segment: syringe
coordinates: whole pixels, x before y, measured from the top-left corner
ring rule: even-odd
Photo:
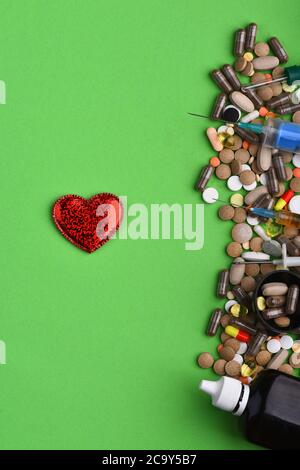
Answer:
[[[294,153],[300,153],[300,124],[279,119],[275,119],[269,118],[266,125],[239,122],[231,123],[238,127],[246,129],[255,133],[256,134],[263,134],[262,145],[273,149],[277,149]],[[201,118],[210,119],[208,116],[192,113],[187,113]],[[219,118],[218,121],[230,123]]]
[[[293,65],[295,66],[293,66],[288,67],[284,68],[284,74],[282,77],[275,79],[265,81],[254,84],[243,86],[240,91],[245,91],[250,89],[254,89],[271,84],[279,83],[283,82],[287,82],[288,85],[296,85],[300,84],[300,66]]]
[[[285,211],[281,211],[277,212],[275,211],[262,208],[257,208],[253,207],[248,210],[252,213],[251,214],[255,216],[274,219],[274,220],[277,224],[298,228],[300,228],[300,215],[291,212]]]

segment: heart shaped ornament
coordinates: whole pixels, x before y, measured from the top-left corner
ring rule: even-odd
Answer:
[[[91,253],[98,249],[110,239],[119,228],[122,219],[123,209],[120,201],[118,197],[109,193],[100,193],[88,199],[75,195],[66,195],[58,199],[54,204],[52,213],[54,221],[58,229],[66,239],[76,246],[85,251]]]

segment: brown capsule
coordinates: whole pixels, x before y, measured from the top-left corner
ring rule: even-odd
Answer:
[[[214,173],[214,168],[210,165],[206,165],[208,166],[205,166],[201,173],[200,177],[196,185],[196,189],[202,192],[203,192],[207,184]]]
[[[242,139],[247,141],[250,143],[255,144],[259,143],[259,136],[253,132],[242,128],[236,125],[234,127],[235,134],[236,134],[242,138]]]
[[[241,87],[241,83],[234,70],[232,66],[228,64],[226,64],[222,67],[222,71],[225,77],[231,85],[232,86],[234,90],[238,91]]]
[[[267,102],[268,107],[274,109],[287,104],[290,102],[290,94],[288,93],[284,93],[286,94],[282,94],[279,96],[274,97]]]
[[[275,308],[271,308],[265,309],[262,313],[263,317],[267,320],[269,320],[281,317],[285,315],[285,311],[284,308],[278,307],[273,307]]]
[[[286,63],[288,60],[288,55],[286,51],[278,39],[279,38],[273,37],[271,38],[270,38],[268,42],[274,54],[279,60],[280,63]]]
[[[207,335],[210,336],[214,336],[216,333],[220,324],[220,321],[223,314],[222,310],[219,308],[218,308],[213,311],[213,312],[210,319],[207,330]]]
[[[234,54],[236,57],[240,57],[244,54],[245,50],[245,44],[246,34],[246,30],[244,29],[240,29],[235,32],[234,46]]]
[[[235,326],[248,333],[251,335],[255,335],[257,333],[257,329],[253,327],[246,321],[244,321],[236,317],[231,317],[229,321],[229,324]]]
[[[286,315],[291,315],[295,313],[298,304],[299,296],[299,289],[298,285],[294,284],[289,287],[287,295],[286,305],[285,310]]]
[[[269,208],[270,204],[273,200],[270,194],[263,194],[259,196],[253,205],[253,207],[258,208]],[[268,219],[263,217],[258,217],[258,219],[262,222],[267,222]]]
[[[282,156],[279,154],[275,155],[274,154],[272,160],[274,167],[275,171],[278,179],[278,181],[287,181],[287,175],[286,168],[284,164],[284,160]]]
[[[224,91],[227,94],[229,94],[234,91],[231,85],[225,77],[221,71],[216,69],[211,72],[211,75],[216,84],[220,87],[220,89]]]
[[[276,108],[276,112],[281,115],[293,113],[299,110],[300,110],[300,104],[296,104],[292,105],[286,104],[288,105],[278,106],[280,107]]]
[[[279,190],[279,184],[275,170],[273,167],[270,167],[268,171],[266,172],[267,176],[267,185],[269,192],[271,195],[275,195]]]
[[[268,335],[262,332],[258,331],[256,335],[252,337],[252,338],[248,346],[247,353],[247,355],[252,356],[256,356],[259,351],[260,351],[261,347],[266,340]]]
[[[281,235],[277,237],[277,239],[281,245],[284,244],[285,244],[287,248],[287,252],[289,256],[299,256],[300,252],[299,248],[287,237],[283,235]]]
[[[229,270],[222,270],[224,271],[220,271],[218,279],[217,292],[217,296],[221,298],[227,297],[226,296],[228,290],[229,276]]]
[[[244,91],[245,93],[252,102],[254,105],[256,109],[258,109],[262,107],[264,103],[263,101],[257,94],[253,89],[245,89]]]
[[[270,308],[276,307],[280,307],[284,306],[286,301],[286,297],[284,296],[271,296],[266,298],[266,306]]]
[[[250,309],[251,305],[251,299],[248,293],[240,286],[234,286],[232,289],[232,291],[238,303],[245,306],[249,309]]]
[[[257,24],[253,23],[252,23],[247,26],[246,30],[245,49],[247,51],[253,51],[255,46],[256,40],[257,28]]]
[[[211,115],[211,118],[215,120],[221,119],[223,111],[226,104],[227,99],[227,95],[224,93],[220,93],[217,98],[214,105]]]

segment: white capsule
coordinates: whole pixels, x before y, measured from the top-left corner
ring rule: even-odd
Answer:
[[[241,120],[241,122],[246,123],[248,123],[259,117],[259,111],[255,110],[245,115]]]
[[[264,229],[259,225],[256,225],[253,229],[256,233],[259,236],[265,241],[270,241],[271,239],[266,233]]]

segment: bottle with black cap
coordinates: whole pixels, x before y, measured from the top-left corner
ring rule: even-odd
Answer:
[[[212,403],[215,407],[231,412],[235,415],[240,417],[242,430],[251,442],[270,449],[299,449],[300,435],[300,379],[272,369],[261,371],[250,386],[242,383],[236,379],[224,376],[217,381],[201,380],[199,389],[212,396]]]

